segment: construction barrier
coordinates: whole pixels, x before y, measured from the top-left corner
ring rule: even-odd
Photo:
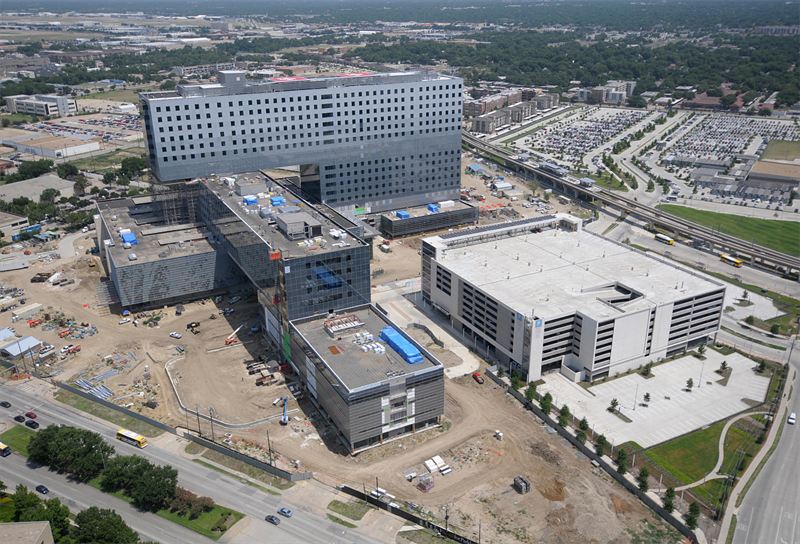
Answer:
[[[347,494],[408,521],[425,528],[433,531],[441,536],[462,544],[478,544],[478,541],[470,539],[447,529],[428,520],[406,511],[397,506],[393,506],[389,504],[363,492],[345,485],[338,487],[343,493]]]
[[[314,475],[309,472],[288,472],[249,456],[198,436],[187,432],[182,435],[185,438],[202,446],[232,458],[269,473],[277,477],[294,482],[311,479]]]

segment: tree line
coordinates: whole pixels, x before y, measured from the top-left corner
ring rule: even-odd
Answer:
[[[211,498],[198,496],[177,486],[177,470],[167,465],[156,465],[138,455],[116,455],[114,447],[105,442],[100,435],[91,431],[72,427],[51,425],[37,433],[28,446],[29,459],[60,473],[66,474],[78,481],[85,482],[100,477],[100,488],[107,492],[121,492],[128,496],[136,507],[144,511],[155,512],[166,508],[181,515],[187,515],[191,520],[216,506]]]
[[[11,500],[12,507],[11,522],[49,521],[55,544],[147,544],[141,542],[136,532],[128,526],[122,518],[114,510],[91,507],[78,513],[74,519],[74,525],[70,520],[70,511],[58,498],[43,499],[23,485],[18,485],[13,493],[5,495]],[[0,495],[4,494],[5,484],[0,480]]]

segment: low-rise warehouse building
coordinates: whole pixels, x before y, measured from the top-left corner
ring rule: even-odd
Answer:
[[[29,225],[28,217],[20,216],[5,212],[0,212],[0,231],[6,240],[13,239],[13,237],[26,229]]]
[[[366,305],[334,314],[324,314],[296,320],[291,323],[292,341],[290,362],[304,382],[312,400],[335,425],[350,452],[355,453],[398,437],[437,425],[444,412],[444,374],[442,364],[372,305]]]
[[[422,249],[422,288],[424,301],[449,317],[451,322],[478,351],[521,374],[526,381],[536,381],[545,371],[558,369],[573,379],[595,380],[655,361],[704,341],[719,330],[725,286],[675,264],[582,230],[580,220],[568,215],[556,214],[425,238]]]

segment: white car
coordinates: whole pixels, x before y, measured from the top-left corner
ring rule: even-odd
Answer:
[[[65,354],[71,349],[75,346],[71,344],[68,344],[61,348],[60,352],[63,354]]]
[[[131,322],[130,318],[124,318],[119,321],[119,325],[123,325]]]
[[[170,332],[169,336],[175,339],[181,339],[183,335],[175,331],[171,332]]]
[[[794,412],[792,412],[789,416],[787,420],[787,423],[791,425],[794,425],[796,422],[796,413]]]

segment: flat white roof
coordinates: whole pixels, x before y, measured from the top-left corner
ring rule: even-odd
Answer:
[[[722,288],[722,285],[701,277],[689,270],[647,255],[591,233],[552,229],[537,233],[522,234],[449,249],[437,261],[446,268],[522,315],[550,318],[578,311],[597,320],[616,317]],[[628,291],[636,293],[630,300],[624,300]]]

